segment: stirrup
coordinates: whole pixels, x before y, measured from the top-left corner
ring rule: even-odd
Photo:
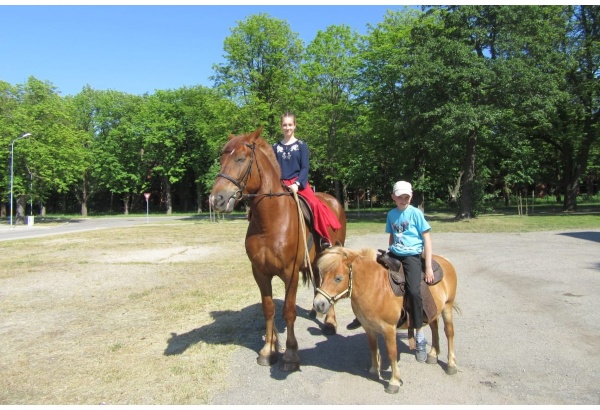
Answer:
[[[320,240],[320,248],[323,250],[325,250],[332,247],[332,245],[329,241],[328,239],[322,237]]]

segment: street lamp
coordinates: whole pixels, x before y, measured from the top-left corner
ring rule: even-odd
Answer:
[[[13,224],[13,166],[14,148],[14,144],[17,140],[22,139],[28,137],[32,135],[31,133],[25,133],[15,139],[11,142],[11,162],[10,169],[11,167],[10,186],[10,225],[12,228]]]

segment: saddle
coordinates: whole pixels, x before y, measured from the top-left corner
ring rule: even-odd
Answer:
[[[405,295],[406,278],[402,264],[398,259],[391,257],[387,251],[379,249],[378,251],[377,262],[387,269],[391,286],[395,295],[399,297]],[[443,277],[443,270],[439,264],[434,260],[432,260],[432,267],[434,278],[432,283],[425,282],[425,261],[422,257],[422,268],[421,295],[423,302],[424,313],[427,320],[435,316],[437,309],[429,288],[429,287],[438,283]],[[410,320],[410,305],[408,298],[404,298],[403,311],[400,319],[397,325],[398,328],[408,321],[411,328],[413,323]]]

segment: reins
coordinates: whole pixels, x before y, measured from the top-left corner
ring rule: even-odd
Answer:
[[[306,227],[303,214],[297,192],[292,192],[297,205],[299,220],[301,228],[301,234],[303,239],[304,247],[304,261],[308,266],[310,273],[310,278],[314,288],[316,288],[314,281],[314,275],[310,261],[309,253],[306,238]]]

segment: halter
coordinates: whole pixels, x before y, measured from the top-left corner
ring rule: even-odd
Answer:
[[[350,264],[346,266],[348,266],[349,270],[349,281],[348,288],[343,291],[335,296],[332,297],[319,287],[316,291],[325,297],[328,302],[332,305],[333,304],[342,298],[348,293],[347,297],[351,298],[352,292],[353,276],[353,272],[352,265]]]
[[[238,189],[232,196],[231,198],[235,198],[237,200],[241,199],[250,174],[255,157],[255,144],[243,143],[246,146],[250,148],[252,153],[248,167],[244,175],[240,181],[238,181],[232,177],[226,174],[222,173],[217,173],[217,178],[221,177],[226,179],[233,183]]]

